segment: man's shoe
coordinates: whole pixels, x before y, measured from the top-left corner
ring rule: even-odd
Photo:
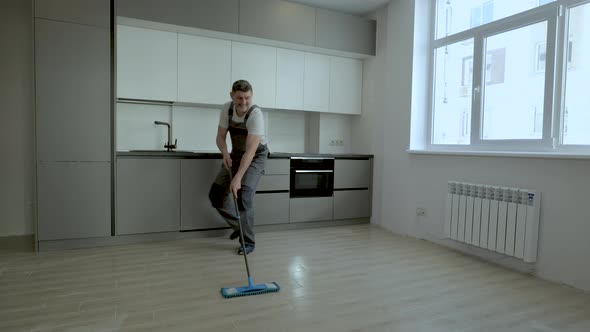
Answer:
[[[249,254],[254,251],[255,245],[250,243],[246,243],[245,246],[246,255],[247,254]],[[241,245],[240,248],[238,250],[238,255],[242,255],[244,254]]]
[[[229,238],[231,240],[233,240],[239,237],[240,235],[240,230],[238,229],[239,230],[234,230],[231,234]]]

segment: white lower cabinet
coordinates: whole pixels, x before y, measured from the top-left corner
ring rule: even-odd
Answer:
[[[334,219],[341,219],[362,218],[371,216],[371,199],[370,190],[366,189],[362,190],[354,190],[334,191]]]
[[[116,231],[117,235],[174,231],[178,231],[180,227],[180,159],[119,158],[117,162],[116,223]]]
[[[181,174],[180,178],[181,202],[180,211],[181,209],[180,230],[197,230],[224,227],[228,226],[216,209],[212,207],[208,195],[212,184],[221,167],[222,163],[222,159],[185,159],[181,161]]]
[[[257,193],[254,198],[255,220],[255,225],[281,224],[285,224],[289,222],[289,192],[283,193]]]
[[[294,198],[290,199],[289,210],[289,219],[290,223],[297,222],[333,220],[333,197],[316,197],[312,198]]]

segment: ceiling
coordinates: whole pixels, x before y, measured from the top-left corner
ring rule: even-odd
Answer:
[[[380,7],[390,2],[387,0],[288,0],[288,1],[325,9],[333,10],[345,13],[361,16],[371,13]]]

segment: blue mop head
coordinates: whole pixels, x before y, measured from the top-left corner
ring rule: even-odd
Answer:
[[[224,298],[228,298],[244,296],[255,295],[274,292],[278,292],[280,290],[280,286],[275,282],[270,283],[253,285],[249,279],[250,283],[249,286],[241,287],[221,288],[220,292]]]

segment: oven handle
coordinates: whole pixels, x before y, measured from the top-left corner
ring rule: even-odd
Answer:
[[[331,170],[295,170],[295,173],[332,173],[335,171]]]
[[[304,160],[325,160],[336,159],[333,157],[299,157],[293,156],[289,158],[291,159]]]

